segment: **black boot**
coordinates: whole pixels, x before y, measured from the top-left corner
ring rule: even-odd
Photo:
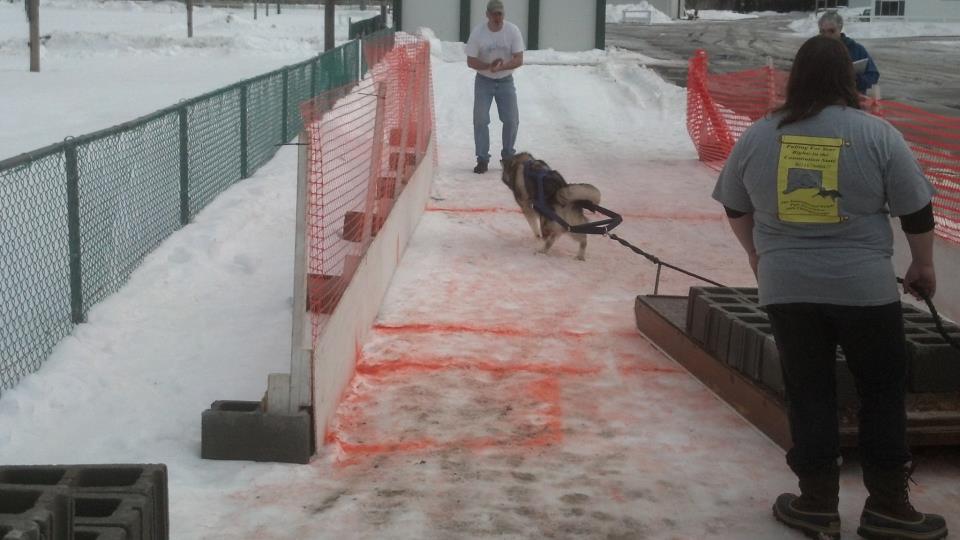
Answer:
[[[860,518],[860,526],[857,531],[860,536],[870,539],[936,540],[946,537],[948,532],[944,518],[936,514],[926,514],[916,511],[909,500],[909,483],[913,468],[907,465],[900,467],[881,469],[864,466],[863,473],[863,480],[869,494]]]
[[[474,173],[481,174],[487,172],[488,168],[488,161],[484,160],[479,160],[478,158],[477,164],[473,170]]]
[[[773,513],[776,519],[789,527],[799,530],[808,537],[822,539],[839,539],[841,531],[838,509],[839,495],[839,467],[833,466],[818,472],[799,475],[800,496],[788,493],[780,494],[773,507]]]

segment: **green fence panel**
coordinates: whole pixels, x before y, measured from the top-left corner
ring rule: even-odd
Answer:
[[[24,376],[37,370],[59,341],[71,332],[70,286],[66,200],[66,178],[63,152],[58,151],[36,159],[14,164],[14,160],[6,161],[10,166],[0,164],[0,250],[0,391],[11,388]]]
[[[277,145],[283,142],[283,91],[284,76],[282,71],[278,71],[267,76],[256,79],[247,83],[246,111],[247,111],[246,134],[248,166],[251,173],[271,159],[279,148]]]
[[[0,285],[0,392],[16,385],[25,375],[37,370],[53,349],[85,316],[90,307],[119,289],[150,252],[230,186],[253,173],[273,157],[279,145],[295,137],[302,127],[299,104],[324,91],[357,82],[367,68],[361,65],[361,49],[359,40],[351,41],[310,60],[217,91],[122,125],[0,162]],[[392,44],[392,29],[368,35],[380,44]]]
[[[286,109],[287,129],[284,142],[287,142],[298,134],[302,128],[302,122],[299,104],[311,98],[312,61],[295,66],[288,70],[287,103]]]
[[[77,143],[77,168],[79,176],[79,211],[83,314],[96,303],[119,289],[149,253],[180,226],[180,161],[179,119],[176,111],[171,111],[122,130]]]
[[[234,86],[188,106],[189,172],[190,183],[189,190],[192,217],[208,205],[216,196],[241,179],[241,87]]]

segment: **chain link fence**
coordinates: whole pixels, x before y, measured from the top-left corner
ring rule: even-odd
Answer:
[[[330,89],[357,83],[363,75],[360,40],[353,40],[312,59],[238,83],[114,127],[0,161],[0,341],[0,394],[40,367],[58,342],[82,322],[91,306],[119,289],[148,253],[195,216],[228,187],[248,177],[273,157],[279,146],[291,140],[303,128],[298,104]]]

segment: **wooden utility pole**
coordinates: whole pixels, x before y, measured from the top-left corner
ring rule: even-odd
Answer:
[[[193,38],[193,0],[186,0],[187,18],[187,30],[188,38]]]
[[[335,46],[335,33],[334,29],[335,23],[335,0],[325,0],[324,34],[324,51],[333,49]]]
[[[27,0],[27,15],[29,23],[30,59],[30,72],[40,72],[40,54],[39,19],[39,0]]]

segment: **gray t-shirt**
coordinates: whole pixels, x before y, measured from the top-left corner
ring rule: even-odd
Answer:
[[[934,191],[899,132],[889,123],[864,111],[832,105],[816,116],[777,129],[781,114],[770,115],[751,126],[735,145],[715,186],[712,198],[735,210],[754,214],[754,243],[759,257],[758,278],[761,305],[804,302],[862,306],[887,304],[900,299],[891,259],[893,250],[890,217],[914,213],[930,203]]]

